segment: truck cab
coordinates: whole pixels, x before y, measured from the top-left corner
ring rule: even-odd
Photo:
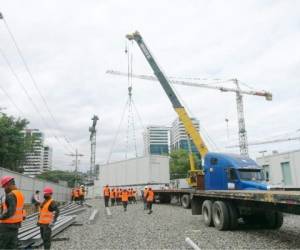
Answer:
[[[267,190],[268,186],[266,182],[264,177],[263,170],[255,161],[247,157],[235,154],[212,153],[208,153],[205,157],[204,164],[204,169],[205,177],[204,175],[205,190]]]

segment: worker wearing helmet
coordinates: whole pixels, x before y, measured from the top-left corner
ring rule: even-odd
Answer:
[[[52,198],[53,193],[53,189],[50,187],[45,187],[43,191],[44,195],[44,200],[40,206],[39,216],[38,219],[38,223],[37,223],[40,227],[41,238],[43,239],[44,249],[50,249],[51,245],[51,240],[52,228],[57,220],[57,219],[59,215],[59,210],[58,206],[54,200]]]
[[[147,203],[147,207],[149,210],[148,214],[151,214],[152,212],[152,205],[154,201],[154,193],[151,187],[149,187],[147,193],[146,197]]]
[[[84,187],[85,186],[81,185],[78,190],[79,195],[79,199],[80,205],[83,205],[84,197]]]
[[[127,189],[123,189],[121,196],[122,203],[124,208],[124,212],[128,211],[127,210],[128,201],[129,195],[129,191],[128,193]]]
[[[108,183],[103,189],[103,193],[105,205],[105,207],[108,207],[109,205],[110,191],[110,187],[109,189]]]
[[[146,200],[148,190],[148,186],[145,186],[143,193],[143,198],[144,206],[144,210],[148,209],[147,208],[147,198]]]
[[[17,247],[18,235],[18,231],[25,216],[24,205],[24,197],[21,191],[17,189],[14,178],[11,176],[3,176],[0,181],[1,182],[1,186],[5,191],[5,200],[1,205],[2,207],[0,217],[0,249],[16,249]]]
[[[114,206],[115,205],[116,197],[116,192],[115,188],[112,188],[110,194],[111,206]]]

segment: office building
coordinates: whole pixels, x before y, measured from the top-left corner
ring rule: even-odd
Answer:
[[[188,151],[188,140],[186,132],[183,123],[178,119],[180,118],[176,118],[173,122],[170,131],[170,138],[171,138],[170,142],[171,150],[184,149]],[[191,118],[192,122],[198,131],[199,131],[199,121],[195,118]],[[199,156],[200,156],[198,151],[192,141],[191,142],[191,146],[192,152]]]
[[[145,155],[164,155],[169,154],[169,141],[170,128],[166,126],[149,126],[145,129],[147,130],[144,132],[144,151]]]
[[[300,150],[294,150],[294,151],[279,153],[277,151],[273,151],[273,153],[269,155],[265,155],[257,158],[257,163],[264,168],[265,176],[269,183],[272,185],[283,187],[300,187]]]

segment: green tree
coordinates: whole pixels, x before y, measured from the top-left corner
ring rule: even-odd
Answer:
[[[69,187],[74,187],[76,181],[77,184],[83,183],[85,178],[84,174],[77,172],[77,173],[69,171],[55,170],[52,171],[47,171],[37,176],[39,178],[57,183],[59,182],[59,180],[63,181],[67,181]]]
[[[181,149],[177,149],[179,150],[173,150],[170,154],[170,179],[185,178],[186,178],[190,169],[189,154],[187,150]],[[195,160],[196,167],[199,166],[200,162],[201,162],[198,156],[194,154],[193,155],[193,156]]]
[[[30,123],[26,119],[16,118],[12,116],[9,116],[3,113],[0,113],[0,167],[6,168],[15,171],[19,172],[23,172],[23,169],[20,167],[25,159],[25,155],[32,145],[32,137],[27,137],[25,138],[22,132],[26,127]]]

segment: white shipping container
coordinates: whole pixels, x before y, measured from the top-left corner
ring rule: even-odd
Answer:
[[[104,165],[100,165],[99,180],[95,181],[93,187],[89,187],[88,196],[90,198],[100,196],[102,196],[102,192],[103,186],[107,185],[112,186],[127,187],[132,186],[138,190],[142,189],[145,185],[154,187],[163,186],[166,184],[169,184],[169,156],[149,155],[151,156],[140,157],[122,161],[115,162]]]
[[[100,165],[100,172],[99,177],[100,185],[121,186],[139,185],[156,184],[165,184],[169,183],[169,156],[164,156],[150,155],[152,156],[140,157],[122,161],[115,162],[104,165]]]

